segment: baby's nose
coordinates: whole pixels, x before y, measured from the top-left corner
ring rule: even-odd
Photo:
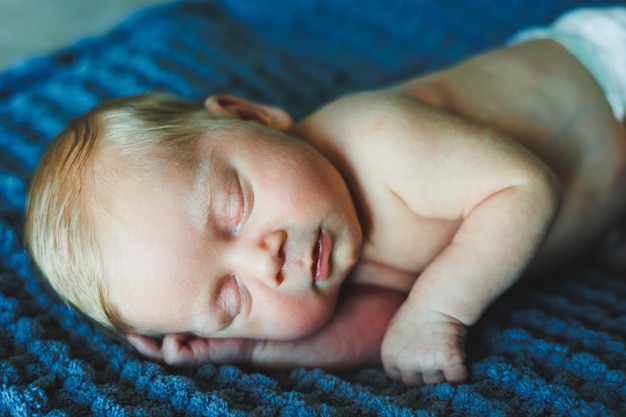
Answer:
[[[283,279],[282,268],[285,261],[283,246],[286,238],[285,232],[281,231],[275,231],[265,236],[260,242],[250,244],[242,243],[238,249],[234,265],[236,271],[242,279],[256,279],[271,287],[277,287],[282,283]]]

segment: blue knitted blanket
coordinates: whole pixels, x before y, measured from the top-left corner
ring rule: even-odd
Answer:
[[[431,0],[401,1],[294,0],[184,1],[142,10],[104,36],[83,40],[67,48],[15,64],[0,76],[0,416],[133,416],[294,415],[321,416],[626,416],[626,277],[603,274],[592,265],[564,270],[541,288],[515,287],[496,302],[472,330],[468,342],[470,382],[462,386],[439,385],[411,389],[388,380],[379,367],[336,376],[317,370],[265,373],[247,372],[235,366],[206,365],[191,369],[171,368],[147,361],[126,346],[107,337],[61,303],[42,282],[25,253],[22,232],[26,189],[31,175],[47,143],[73,118],[105,99],[153,90],[164,90],[197,100],[215,91],[231,93],[287,108],[298,118],[324,102],[346,92],[377,86],[441,67],[502,42],[521,27],[549,22],[570,6],[595,4],[589,0],[548,0],[544,2],[472,0],[453,2]]]

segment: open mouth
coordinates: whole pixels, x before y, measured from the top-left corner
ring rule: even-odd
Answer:
[[[329,262],[332,245],[332,242],[329,235],[320,229],[316,244],[313,249],[313,253],[312,274],[315,282],[323,281],[327,279],[329,275]]]

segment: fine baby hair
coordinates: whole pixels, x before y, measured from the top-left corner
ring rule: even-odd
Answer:
[[[151,93],[106,102],[71,122],[50,144],[33,177],[27,203],[25,231],[27,246],[35,262],[54,290],[72,307],[117,336],[123,338],[120,332],[131,331],[108,301],[103,262],[98,249],[98,226],[111,214],[107,212],[108,201],[115,197],[115,184],[119,173],[108,167],[102,153],[112,151],[127,156],[133,168],[141,172],[153,170],[165,161],[180,161],[187,158],[196,138],[216,126],[227,122],[208,113],[201,104],[163,94]]]

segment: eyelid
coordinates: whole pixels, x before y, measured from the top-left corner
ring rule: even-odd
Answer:
[[[237,277],[233,275],[230,275],[225,278],[218,295],[218,303],[219,313],[224,315],[224,324],[220,330],[228,326],[242,311],[242,293],[241,286],[242,284]]]
[[[237,207],[237,213],[233,228],[235,233],[238,232],[243,224],[246,217],[246,212],[247,206],[246,201],[246,197],[240,177],[235,173],[236,190],[237,194],[237,198],[239,201],[240,207]]]
[[[235,235],[241,227],[242,221],[244,217],[245,203],[241,183],[237,174],[233,172],[226,173],[221,186],[221,195],[218,200],[219,205],[214,208],[215,217],[220,228],[228,235]]]

